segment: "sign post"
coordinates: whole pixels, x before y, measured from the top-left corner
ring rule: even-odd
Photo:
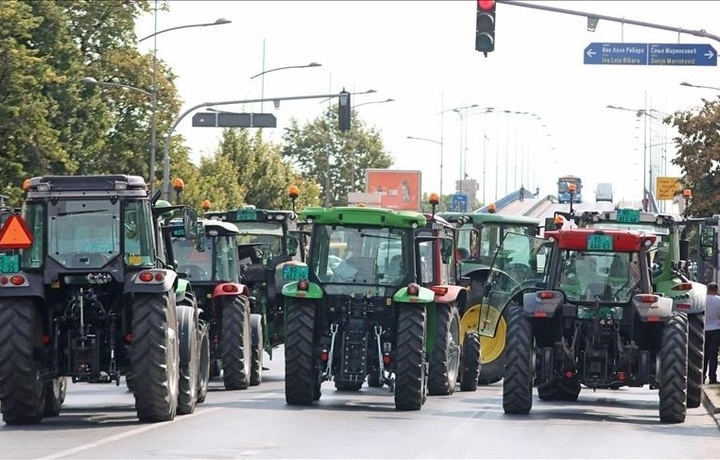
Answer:
[[[675,43],[664,44],[656,43],[608,43],[592,42],[584,50],[584,64],[595,65],[639,65],[662,66],[717,66],[717,51],[709,44],[697,44]]]
[[[682,189],[679,177],[657,177],[656,180],[657,200],[672,200],[675,196]]]
[[[467,212],[468,198],[467,194],[454,194],[452,197],[452,211],[457,212]]]

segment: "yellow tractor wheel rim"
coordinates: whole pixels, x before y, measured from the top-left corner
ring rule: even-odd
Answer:
[[[481,362],[484,364],[490,363],[498,359],[504,353],[506,334],[506,320],[500,315],[497,325],[494,337],[489,337],[484,335],[480,335]],[[498,316],[499,312],[493,307],[477,304],[467,310],[461,319],[461,344],[464,342],[465,334],[470,331],[479,331],[478,323],[481,309],[489,309],[487,316]]]

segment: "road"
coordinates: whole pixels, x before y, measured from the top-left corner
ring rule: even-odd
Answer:
[[[394,410],[393,397],[387,390],[363,388],[360,393],[339,393],[328,383],[323,384],[323,397],[316,406],[305,408],[287,407],[284,398],[282,349],[265,372],[263,385],[242,391],[224,392],[220,380],[213,380],[211,393],[192,415],[178,416],[172,423],[140,424],[135,417],[132,395],[122,386],[71,384],[63,413],[57,418],[45,419],[40,425],[15,427],[0,426],[0,459],[43,459],[169,459],[318,458],[669,458],[717,459],[720,454],[720,432],[713,418],[702,408],[690,409],[685,424],[668,425],[658,422],[657,393],[646,388],[597,391],[584,390],[576,403],[545,403],[536,399],[530,416],[505,416],[502,410],[501,383],[482,388],[473,393],[460,393],[447,397],[431,397],[420,412],[398,412]]]

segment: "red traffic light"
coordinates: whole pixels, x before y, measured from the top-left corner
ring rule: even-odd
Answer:
[[[484,11],[488,11],[492,10],[495,6],[495,0],[477,0],[477,5],[478,9]]]

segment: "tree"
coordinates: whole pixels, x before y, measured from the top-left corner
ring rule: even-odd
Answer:
[[[679,111],[666,118],[664,122],[673,126],[677,129],[679,134],[674,140],[678,150],[677,156],[671,162],[681,167],[682,171],[681,181],[685,187],[692,188],[693,196],[688,209],[689,215],[706,216],[720,213],[720,196],[716,193],[720,186],[720,98],[713,101],[703,99],[703,105],[696,109]]]
[[[285,129],[283,137],[285,144],[282,150],[282,156],[291,162],[305,179],[311,179],[317,182],[322,189],[323,199],[333,206],[347,205],[348,192],[365,190],[365,170],[372,168],[389,168],[394,163],[391,155],[385,151],[379,132],[373,128],[368,129],[358,117],[356,112],[352,110],[351,129],[341,133],[338,128],[338,117],[337,104],[326,110],[323,115],[301,127],[295,119],[291,120],[291,126]]]

